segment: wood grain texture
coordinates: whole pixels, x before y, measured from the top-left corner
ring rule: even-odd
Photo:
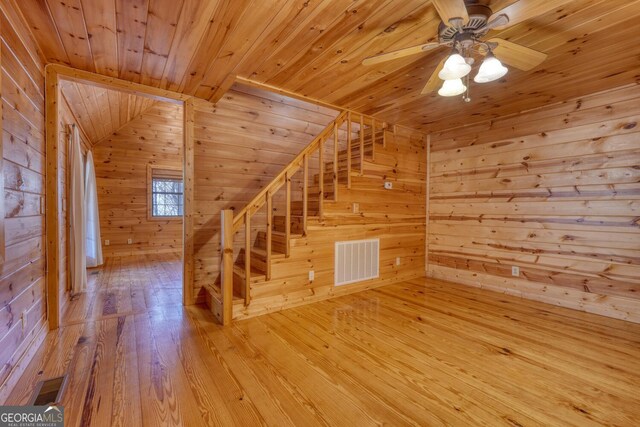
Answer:
[[[218,100],[235,76],[273,85],[293,92],[424,131],[447,129],[465,123],[481,121],[637,81],[637,58],[640,48],[635,41],[637,20],[640,15],[640,0],[569,0],[526,3],[538,16],[521,13],[522,4],[507,0],[483,0],[496,14],[503,10],[512,14],[515,25],[491,32],[487,37],[498,37],[549,54],[545,63],[527,72],[513,69],[499,81],[484,85],[472,84],[472,103],[419,93],[447,51],[443,49],[366,67],[361,65],[364,58],[438,40],[440,18],[432,2],[420,0],[320,0],[309,2],[294,0],[251,1],[197,0],[75,0],[64,3],[54,0],[42,0],[34,4],[20,1],[20,7],[46,60],[161,88],[176,90],[212,101]]]
[[[156,101],[150,98],[75,82],[67,81],[61,81],[61,92],[67,100],[77,121],[91,144],[96,144],[107,138],[120,129],[133,119],[138,117],[152,106]]]
[[[104,256],[170,252],[182,252],[183,240],[183,218],[162,219],[149,217],[150,208],[149,185],[147,174],[147,166],[165,167],[179,171],[183,170],[183,106],[160,102],[156,103],[142,114],[93,147],[98,193],[98,200]],[[104,246],[104,240],[110,240],[110,246]],[[126,242],[129,238],[133,241],[131,245]]]
[[[45,275],[45,217],[43,207],[45,188],[45,172],[47,168],[44,157],[45,147],[44,64],[40,61],[28,29],[21,20],[12,1],[2,1],[0,5],[0,37],[2,45],[0,49],[2,118],[2,154],[4,238],[1,243],[5,256],[0,268],[0,298],[2,305],[0,312],[0,398],[5,398],[42,339],[42,332],[46,330]]]
[[[640,86],[634,84],[481,124],[432,133],[431,182],[429,244],[429,273],[436,276],[548,302],[638,322],[640,318],[640,229],[638,222],[640,187],[640,158],[638,124],[640,116]],[[520,278],[511,276],[511,265],[520,266]]]
[[[226,327],[216,325],[213,316],[201,306],[182,307],[179,297],[171,301],[171,289],[181,286],[165,278],[181,273],[179,260],[150,256],[111,259],[91,280],[91,289],[86,298],[71,302],[59,333],[50,333],[6,403],[24,404],[38,379],[68,372],[70,386],[63,400],[67,426],[98,425],[106,416],[109,425],[145,426],[158,425],[483,425],[561,426],[636,425],[640,420],[638,393],[640,344],[638,325],[444,282],[423,279],[405,282],[238,322]]]

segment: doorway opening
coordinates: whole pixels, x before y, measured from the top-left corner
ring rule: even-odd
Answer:
[[[185,194],[189,189],[185,184],[185,149],[188,138],[185,134],[185,105],[187,100],[166,91],[169,96],[158,96],[160,90],[114,79],[112,84],[99,76],[88,73],[89,79],[75,75],[76,70],[56,66],[55,73],[47,72],[47,87],[56,86],[54,96],[47,92],[48,112],[55,106],[56,141],[50,141],[51,127],[47,128],[48,154],[57,159],[55,174],[47,174],[56,177],[57,202],[55,219],[50,213],[51,204],[47,201],[47,230],[58,229],[58,239],[48,239],[47,251],[49,260],[57,257],[55,277],[57,281],[48,283],[48,306],[51,330],[62,324],[139,313],[169,305],[189,304],[187,256],[191,251],[185,251],[187,225],[185,219],[189,201]],[[58,142],[53,154],[49,151],[51,142]]]

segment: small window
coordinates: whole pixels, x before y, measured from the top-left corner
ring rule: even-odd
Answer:
[[[151,213],[151,217],[155,218],[176,217],[181,217],[183,214],[183,187],[182,172],[178,170],[154,168],[151,168],[151,186],[150,196]]]

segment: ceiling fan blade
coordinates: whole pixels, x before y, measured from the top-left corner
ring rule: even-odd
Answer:
[[[432,3],[436,9],[442,20],[446,25],[450,25],[450,19],[461,18],[464,23],[468,22],[469,18],[465,4],[464,0],[432,0]]]
[[[440,86],[442,81],[438,76],[439,72],[442,70],[445,60],[449,57],[445,56],[438,64],[424,87],[421,92],[423,95],[431,92],[435,90]]]
[[[440,44],[436,42],[431,42],[433,43],[428,43],[398,50],[370,57],[363,60],[362,65],[371,65],[396,59],[420,53],[440,46]]]
[[[498,38],[493,38],[486,41],[489,43],[497,43],[497,46],[493,50],[494,55],[501,61],[509,65],[524,71],[530,70],[534,68],[545,60],[548,54],[546,54],[513,42]]]
[[[543,0],[519,0],[512,4],[493,14],[489,19],[490,22],[502,14],[507,15],[509,22],[502,25],[493,27],[493,29],[500,30],[546,13],[552,10],[556,9],[565,4],[570,2],[572,0]]]

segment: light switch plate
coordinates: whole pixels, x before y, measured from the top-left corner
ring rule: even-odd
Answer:
[[[516,277],[520,275],[520,270],[518,266],[512,266],[512,276],[514,276]]]
[[[310,271],[309,272],[309,281],[313,281],[315,277],[315,274],[313,270],[312,270]]]

